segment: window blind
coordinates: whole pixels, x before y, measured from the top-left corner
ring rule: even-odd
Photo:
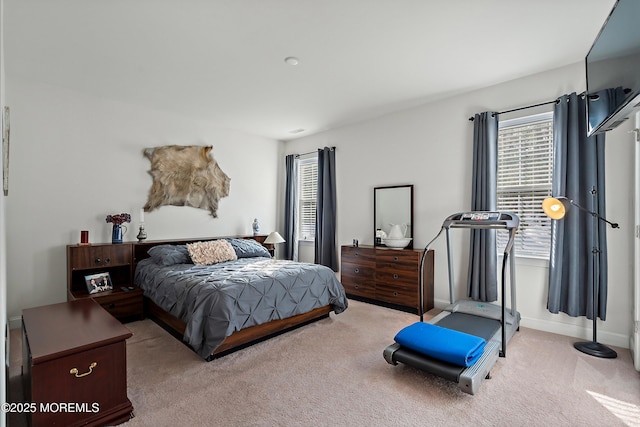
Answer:
[[[548,258],[550,249],[550,231],[551,221],[543,212],[541,206],[543,200],[551,195],[553,162],[553,117],[551,112],[517,119],[501,121],[499,125],[498,148],[497,203],[498,210],[516,213],[521,218],[515,241],[515,254],[520,255]],[[508,239],[508,232],[497,232],[498,248],[504,248]]]
[[[318,174],[317,157],[314,157],[300,160],[299,167],[299,240],[315,240],[316,209],[317,199],[317,186]]]

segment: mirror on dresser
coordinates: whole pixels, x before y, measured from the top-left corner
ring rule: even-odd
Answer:
[[[413,185],[398,185],[392,186],[374,187],[374,241],[375,246],[385,246],[384,242],[384,238],[389,236],[392,230],[392,225],[399,226],[395,228],[396,235],[399,227],[401,233],[404,233],[404,237],[411,239],[405,247],[408,248],[413,248]]]

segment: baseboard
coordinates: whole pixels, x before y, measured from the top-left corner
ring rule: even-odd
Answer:
[[[574,325],[544,320],[522,317],[520,325],[524,327],[543,331],[573,337],[584,340],[592,340],[592,329],[583,327],[578,325]],[[622,334],[612,333],[607,331],[597,330],[598,341],[604,344],[629,349],[630,348],[630,337]],[[444,308],[450,304],[448,300],[435,299],[434,303],[437,308]],[[636,345],[638,348],[638,354],[640,354],[640,341]],[[638,364],[640,364],[640,356],[638,358]]]
[[[634,368],[638,371],[640,371],[640,321],[635,321],[633,327],[633,331],[629,338],[629,347],[631,352],[632,358],[634,364]]]
[[[529,328],[558,334],[577,338],[583,340],[591,340],[593,336],[592,328],[586,328],[578,325],[574,325],[537,319],[528,318],[522,317],[520,324],[521,326]],[[597,335],[598,342],[607,345],[628,349],[629,347],[629,336],[621,334],[604,331],[598,328]]]

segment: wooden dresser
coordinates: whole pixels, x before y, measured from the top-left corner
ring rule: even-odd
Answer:
[[[35,406],[29,412],[32,426],[116,425],[130,419],[133,408],[127,396],[126,341],[133,334],[90,297],[78,300],[23,310],[23,383],[26,401]]]
[[[422,250],[406,249],[399,250],[379,247],[361,245],[357,247],[351,246],[341,246],[341,281],[349,297],[410,312],[419,313],[419,273]],[[434,274],[433,265],[434,253],[431,249],[426,257],[423,277],[424,285],[423,305],[425,312],[434,307]]]

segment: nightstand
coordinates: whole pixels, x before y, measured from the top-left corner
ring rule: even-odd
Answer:
[[[141,289],[133,286],[133,245],[129,243],[113,244],[67,245],[67,300],[71,301],[79,299],[90,298],[95,300],[112,315],[122,321],[134,319],[143,319],[143,293]],[[89,294],[85,281],[85,276],[100,273],[109,273],[113,286],[112,290]]]

